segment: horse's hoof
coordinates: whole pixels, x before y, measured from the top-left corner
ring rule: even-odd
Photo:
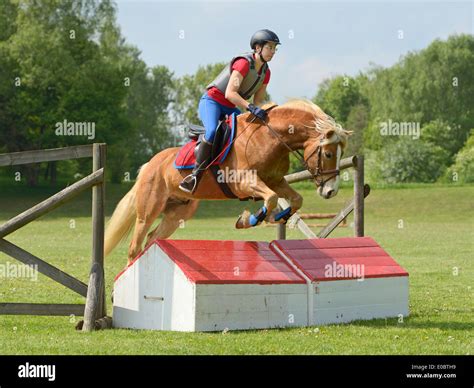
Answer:
[[[249,220],[250,218],[251,213],[247,210],[245,210],[239,217],[235,225],[236,228],[239,229],[245,229],[251,227]]]
[[[243,216],[239,216],[238,220],[236,221],[235,228],[238,229],[242,229],[246,227],[244,227],[244,223],[242,217]]]

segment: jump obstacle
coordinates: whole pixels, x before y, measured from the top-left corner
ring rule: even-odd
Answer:
[[[0,315],[11,315],[84,316],[84,321],[77,327],[85,331],[110,327],[112,322],[106,315],[104,271],[103,261],[104,254],[104,234],[105,172],[106,144],[95,143],[88,145],[0,154],[0,166],[11,166],[92,157],[93,172],[89,175],[13,218],[0,226],[0,251],[27,265],[35,265],[39,272],[86,298],[86,304],[49,304],[27,303],[0,303]],[[90,277],[88,285],[35,256],[3,238],[8,235],[63,204],[89,188],[92,188],[92,259]]]
[[[370,187],[364,184],[363,157],[353,157],[342,160],[340,169],[354,167],[354,197],[317,236],[311,230],[296,213],[290,220],[309,239],[285,241],[286,225],[278,225],[277,239],[271,242],[233,241],[156,240],[124,270],[114,279],[113,327],[124,328],[183,331],[205,331],[238,330],[305,326],[349,322],[355,320],[407,316],[409,312],[408,299],[408,273],[401,267],[370,237],[364,237],[364,198],[370,193]],[[324,239],[354,210],[354,237]],[[312,178],[307,171],[286,176],[289,183]],[[280,197],[279,204],[284,208],[290,205]]]
[[[408,274],[370,237],[349,238],[292,240],[276,240],[271,242],[168,240],[157,240],[125,270],[116,277],[114,288],[114,300],[113,327],[124,328],[187,331],[207,331],[238,330],[305,326],[349,322],[354,320],[404,316],[408,315]]]

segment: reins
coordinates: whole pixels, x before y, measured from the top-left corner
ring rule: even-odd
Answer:
[[[263,123],[278,140],[296,157],[311,174],[313,179],[317,186],[323,187],[327,182],[340,174],[340,170],[336,168],[337,169],[324,170],[322,167],[322,145],[318,144],[314,151],[305,159],[303,154],[298,150],[293,150],[268,123],[264,121]],[[223,149],[207,166],[205,170],[209,168],[215,161],[219,159],[222,155],[247,129],[255,120],[258,117],[254,116],[244,129],[226,146]],[[312,171],[307,162],[316,151],[318,153],[316,171]],[[264,110],[268,112],[279,105],[275,104]],[[324,175],[328,175],[331,174],[328,178],[324,179]]]

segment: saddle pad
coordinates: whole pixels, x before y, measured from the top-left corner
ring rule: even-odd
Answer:
[[[179,170],[184,169],[190,169],[194,168],[196,161],[194,151],[198,140],[191,140],[180,148],[175,159],[174,163],[174,167]],[[230,126],[231,130],[231,134],[224,147],[220,150],[219,150],[218,154],[222,152],[221,156],[211,165],[220,165],[224,161],[228,154],[231,148],[230,144],[234,138],[235,132],[236,118],[236,114],[234,113],[227,118],[226,123]],[[224,152],[221,151],[225,148]]]

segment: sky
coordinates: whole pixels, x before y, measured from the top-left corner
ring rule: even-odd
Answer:
[[[227,62],[236,55],[250,51],[249,43],[251,35],[257,30],[267,28],[276,32],[282,43],[273,59],[269,64],[272,74],[268,90],[273,101],[280,104],[290,98],[301,97],[312,98],[316,94],[318,85],[326,78],[342,74],[353,76],[373,65],[389,67],[410,51],[417,51],[426,47],[435,39],[445,40],[449,35],[464,33],[474,34],[474,7],[472,1],[459,2],[451,1],[396,2],[377,1],[363,2],[357,1],[335,2],[306,1],[159,1],[117,0],[118,21],[125,39],[141,51],[141,57],[149,66],[166,65],[177,77],[195,73],[199,66],[219,62]]]

